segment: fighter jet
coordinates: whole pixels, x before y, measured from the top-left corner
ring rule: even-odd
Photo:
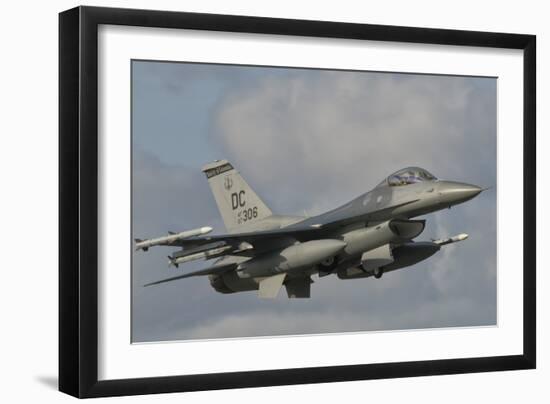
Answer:
[[[465,202],[477,196],[483,189],[477,186],[459,182],[440,180],[426,170],[418,167],[408,167],[391,174],[370,191],[335,209],[314,217],[275,215],[251,188],[228,160],[218,160],[202,167],[208,181],[228,234],[210,235],[212,227],[204,227],[147,240],[136,239],[136,249],[145,251],[154,246],[178,247],[169,257],[169,265],[178,268],[183,263],[201,259],[214,261],[210,267],[150,283],[143,286],[150,286],[192,277],[207,276],[212,287],[218,292],[225,294],[257,290],[260,298],[275,298],[284,284],[289,298],[309,298],[313,275],[320,277],[334,275],[343,280],[353,280],[372,277],[380,279],[384,273],[411,266],[429,258],[446,245],[467,239],[468,234],[461,234],[445,239],[425,241],[412,241],[424,231],[426,221],[415,218]]]

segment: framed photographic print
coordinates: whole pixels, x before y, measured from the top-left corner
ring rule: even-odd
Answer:
[[[525,35],[174,12],[80,7],[60,13],[60,390],[79,398],[535,368],[535,316],[535,36]]]

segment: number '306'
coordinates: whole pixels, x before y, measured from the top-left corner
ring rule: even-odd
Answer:
[[[253,208],[244,209],[241,213],[242,218],[245,222],[252,219],[257,218],[258,214],[258,210],[257,207],[253,207]]]

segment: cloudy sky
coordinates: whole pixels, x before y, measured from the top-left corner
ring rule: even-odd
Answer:
[[[342,204],[372,188],[388,174],[404,166],[419,165],[438,177],[486,186],[496,186],[496,79],[423,75],[133,61],[132,66],[133,214],[133,237],[146,238],[208,225],[214,227],[214,233],[226,232],[200,166],[215,159],[228,158],[274,213],[316,215]],[[168,247],[157,247],[146,252],[133,252],[132,338],[134,342],[420,328],[496,325],[496,197],[493,189],[465,204],[427,216],[427,228],[417,240],[439,238],[466,232],[471,236],[467,241],[443,248],[438,254],[420,264],[384,275],[381,279],[340,280],[333,276],[313,278],[312,299],[288,299],[284,290],[274,300],[258,300],[255,291],[225,295],[213,291],[206,277],[197,277],[144,288],[143,284],[209,265],[200,261],[175,268],[167,268]]]

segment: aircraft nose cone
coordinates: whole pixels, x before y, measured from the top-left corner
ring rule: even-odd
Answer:
[[[452,182],[445,182],[440,188],[441,201],[446,204],[452,205],[462,203],[471,199],[481,193],[483,189],[475,185],[468,184],[464,183]]]
[[[466,184],[458,184],[457,187],[453,189],[452,193],[454,193],[456,197],[460,198],[462,200],[468,200],[478,195],[482,190],[483,189],[479,187],[474,185]]]

